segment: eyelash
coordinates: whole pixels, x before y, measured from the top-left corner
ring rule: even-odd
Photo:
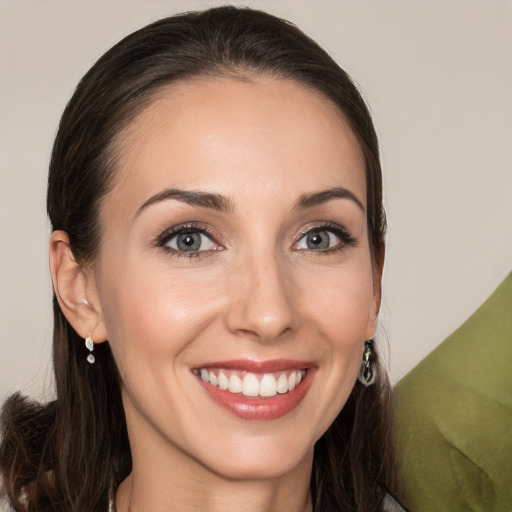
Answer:
[[[325,222],[323,223],[309,228],[302,231],[296,240],[293,245],[297,245],[304,237],[312,233],[326,231],[332,233],[338,237],[341,241],[338,246],[321,250],[295,249],[297,250],[301,250],[317,254],[328,254],[342,250],[349,246],[353,246],[357,243],[357,239],[353,237],[351,233],[345,228],[337,224],[329,222]]]
[[[209,251],[205,250],[201,251],[183,251],[177,250],[167,245],[173,238],[181,234],[194,233],[203,234],[212,240],[215,244],[220,246],[216,239],[216,235],[211,230],[204,226],[193,224],[189,224],[169,229],[159,236],[156,242],[156,246],[178,258],[189,258],[206,257],[212,254],[211,253],[217,251]]]
[[[181,226],[169,229],[160,235],[157,239],[155,245],[178,258],[190,258],[206,257],[210,256],[213,251],[208,250],[188,251],[183,251],[177,250],[167,245],[173,238],[181,234],[194,233],[202,234],[211,239],[213,243],[220,246],[214,233],[205,226],[193,224],[187,224]],[[306,251],[310,253],[315,253],[328,254],[342,250],[348,246],[354,246],[357,241],[345,227],[329,222],[325,222],[304,230],[300,233],[293,245],[297,245],[304,237],[312,233],[326,231],[332,233],[340,239],[341,243],[334,247],[320,250],[306,249],[294,249],[297,251]]]

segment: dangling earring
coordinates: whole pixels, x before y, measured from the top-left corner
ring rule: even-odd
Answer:
[[[374,356],[373,347],[374,349],[374,344],[373,339],[365,341],[363,357],[359,374],[358,379],[363,385],[367,387],[371,385],[375,382],[376,374],[372,364]]]
[[[92,353],[94,349],[94,343],[92,339],[91,334],[89,334],[89,335],[85,340],[85,345],[87,349],[88,349],[90,353],[88,354],[87,359],[88,363],[93,364],[95,363],[95,357]]]

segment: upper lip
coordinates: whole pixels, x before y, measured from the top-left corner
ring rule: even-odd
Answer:
[[[305,370],[315,365],[312,362],[288,359],[278,359],[265,361],[261,361],[245,359],[239,359],[235,360],[231,360],[208,362],[195,366],[194,369],[208,368],[229,369],[254,373],[269,373],[288,370]]]

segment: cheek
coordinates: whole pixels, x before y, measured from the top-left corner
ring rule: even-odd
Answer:
[[[115,353],[119,352],[120,358],[126,360],[132,352],[139,358],[149,358],[155,355],[175,355],[190,342],[209,324],[217,309],[218,293],[214,286],[208,286],[200,276],[189,273],[170,274],[166,269],[140,266],[127,273],[127,278],[113,276],[104,283],[102,304],[106,305],[103,309],[109,340]]]
[[[373,289],[373,276],[370,262],[359,262],[362,264],[348,264],[339,266],[326,273],[324,268],[316,272],[310,272],[302,277],[301,290],[309,289],[310,293],[304,294],[303,311],[311,319],[310,324],[316,328],[313,335],[318,334],[317,340],[321,340],[322,360],[322,374],[325,379],[322,384],[322,394],[332,397],[319,420],[323,430],[327,428],[343,407],[355,383],[361,364],[364,340],[372,335],[373,317],[375,313],[375,303]]]
[[[362,265],[348,265],[325,272],[325,268],[317,272],[312,271],[304,275],[300,286],[303,303],[303,307],[328,339],[334,344],[334,349],[338,346],[343,349],[355,344],[359,346],[366,336],[376,312],[371,266],[369,263]]]
[[[357,268],[352,268],[350,272],[333,274],[322,292],[318,291],[309,295],[308,306],[310,325],[314,326],[313,336],[321,351],[319,372],[320,386],[311,396],[313,415],[316,421],[315,439],[319,438],[329,427],[343,408],[354,387],[360,369],[363,351],[363,342],[367,335],[370,315],[373,305],[373,280],[364,273],[359,272]],[[308,280],[312,285],[314,276],[309,275]]]

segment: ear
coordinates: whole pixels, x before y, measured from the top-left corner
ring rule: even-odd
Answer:
[[[382,285],[381,287],[385,254],[385,244],[383,240],[381,240],[373,264],[373,306],[370,315],[367,339],[369,339],[373,337],[377,328],[378,320],[378,315],[380,310],[382,295]]]
[[[50,238],[49,259],[51,276],[55,295],[63,313],[76,332],[83,338],[91,335],[95,343],[104,342],[107,338],[94,273],[89,269],[85,268],[77,263],[69,245],[69,239],[65,231],[54,231]]]

